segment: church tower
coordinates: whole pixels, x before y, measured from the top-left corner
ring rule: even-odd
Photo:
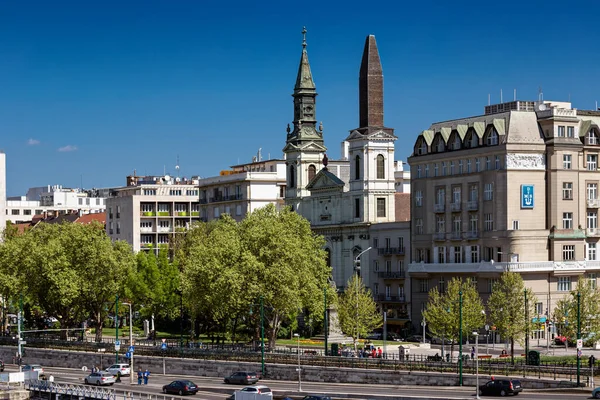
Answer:
[[[310,196],[310,192],[305,188],[322,167],[321,160],[326,150],[323,139],[322,124],[317,129],[316,110],[316,88],[312,76],[306,48],[306,28],[302,30],[303,37],[301,58],[293,94],[294,111],[293,130],[288,124],[286,145],[283,150],[286,157],[286,186],[286,204],[292,206],[293,210],[301,213],[301,204],[304,197]]]
[[[359,75],[359,128],[352,130],[346,139],[349,143],[350,181],[350,192],[352,200],[354,218],[366,222],[389,222],[395,220],[394,143],[397,138],[394,134],[394,130],[384,126],[383,73],[375,36],[370,34],[366,39]]]

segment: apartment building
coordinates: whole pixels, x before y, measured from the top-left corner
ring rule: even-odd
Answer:
[[[494,284],[504,270],[518,271],[537,296],[537,317],[543,320],[552,315],[556,302],[573,288],[579,276],[583,275],[595,286],[600,270],[598,215],[600,204],[598,198],[600,138],[600,111],[577,110],[567,102],[543,101],[514,101],[485,107],[484,115],[435,123],[417,137],[410,160],[412,201],[411,231],[412,261],[408,269],[411,285],[413,321],[419,321],[429,290],[436,285],[442,291],[450,278],[457,276],[472,280],[486,302]]]

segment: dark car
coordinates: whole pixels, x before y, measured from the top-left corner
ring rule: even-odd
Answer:
[[[239,384],[250,385],[256,383],[259,379],[256,373],[252,372],[244,371],[235,372],[229,376],[224,378],[224,382],[230,384]]]
[[[413,335],[406,338],[406,342],[412,342],[423,343],[423,336],[421,335]],[[430,340],[426,338],[424,342],[425,343],[430,343]]]
[[[167,385],[164,385],[162,389],[163,393],[167,394],[169,393],[181,395],[190,394],[196,394],[199,390],[197,385],[191,381],[187,380],[176,380]]]
[[[331,398],[330,396],[322,395],[308,395],[302,398],[304,399],[301,400],[331,400]]]
[[[510,394],[514,395],[518,395],[522,390],[521,382],[518,380],[489,380],[485,385],[480,385],[479,390],[479,395],[494,395],[505,396]]]

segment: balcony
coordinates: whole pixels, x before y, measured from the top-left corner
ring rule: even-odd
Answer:
[[[184,217],[188,217],[190,216],[190,212],[186,211],[175,211],[174,214],[175,216]]]
[[[462,233],[459,231],[455,231],[450,233],[449,232],[448,236],[450,240],[462,240]]]
[[[405,297],[403,296],[387,296],[384,294],[379,294],[374,296],[375,297],[375,301],[384,302],[391,302],[404,303],[405,301]]]
[[[140,214],[140,216],[144,216],[147,217],[151,216],[155,216],[158,214],[154,211],[141,211]]]
[[[171,212],[169,211],[159,211],[155,213],[157,214],[155,215],[162,217],[171,216]]]
[[[587,201],[587,207],[590,208],[599,208],[600,206],[600,199],[594,199],[588,198]]]
[[[446,233],[444,232],[437,232],[433,234],[433,240],[436,241],[444,241],[446,236]]]
[[[140,229],[140,233],[153,233],[153,227],[141,227]]]
[[[171,231],[171,227],[157,227],[157,232],[160,233],[170,233]]]
[[[474,211],[478,210],[478,201],[476,200],[471,200],[473,201],[468,201],[467,205],[467,209],[470,211]]]
[[[404,255],[405,253],[405,248],[403,247],[387,247],[385,248],[378,248],[378,255]]]
[[[452,212],[456,212],[461,211],[461,203],[459,202],[454,202],[456,203],[451,203],[451,210]]]
[[[199,199],[199,203],[202,204],[206,204],[208,203],[208,199],[204,198],[200,198],[202,199]]]
[[[405,271],[391,271],[387,272],[378,272],[378,277],[382,279],[405,279]]]
[[[586,231],[586,236],[589,237],[600,237],[600,229],[598,228],[587,228]]]
[[[441,203],[443,204],[434,204],[434,212],[436,213],[440,213],[445,212],[445,204]]]
[[[468,240],[471,240],[478,239],[478,231],[468,231],[464,233],[464,238]]]

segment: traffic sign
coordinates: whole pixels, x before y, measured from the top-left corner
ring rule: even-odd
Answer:
[[[578,350],[577,353],[578,358],[581,358],[582,356],[582,351],[580,350]]]
[[[488,331],[489,331],[490,327],[487,323],[485,326],[485,330]]]
[[[115,351],[119,351],[120,350],[120,346],[121,342],[118,340],[116,340],[115,343]]]
[[[131,353],[130,352],[126,352],[125,355],[126,358],[130,358],[131,357]]]
[[[166,342],[166,339],[164,338],[161,339],[163,344],[164,343]]]
[[[577,349],[580,350],[583,348],[583,339],[577,339]]]
[[[128,351],[130,353],[134,353],[134,346],[129,346]]]
[[[115,343],[115,345],[119,345],[119,347],[121,343],[120,340],[116,340]]]
[[[164,350],[168,349],[167,348],[167,344],[163,342],[161,345],[161,349]]]

